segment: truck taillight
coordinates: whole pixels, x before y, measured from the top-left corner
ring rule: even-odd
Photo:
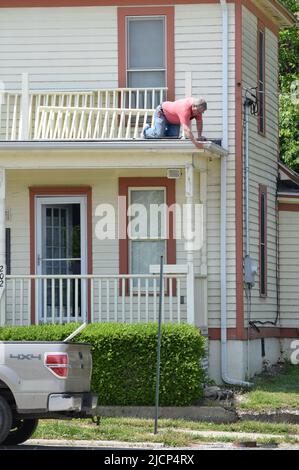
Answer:
[[[55,375],[60,378],[67,378],[68,376],[69,362],[69,358],[67,353],[46,353],[45,356],[45,366]]]

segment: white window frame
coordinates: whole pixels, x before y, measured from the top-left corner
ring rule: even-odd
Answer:
[[[131,238],[131,235],[128,230],[128,242],[129,264],[129,271],[132,275],[132,242],[141,242],[164,241],[165,245],[165,254],[167,258],[167,241],[168,243],[167,234],[167,214],[165,214],[164,225],[165,223],[164,230],[164,237],[155,237],[151,238],[147,236],[148,237]],[[128,187],[128,202],[130,207],[132,202],[131,195],[132,191],[143,191],[162,190],[164,194],[164,200],[165,208],[167,205],[167,192],[165,186],[145,186],[147,187],[140,186],[135,187]],[[167,264],[167,260],[165,258],[165,264]],[[162,231],[163,234],[163,228]]]

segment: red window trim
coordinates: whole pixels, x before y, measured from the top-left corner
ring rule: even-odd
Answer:
[[[266,32],[264,23],[260,19],[258,20],[257,37],[257,89],[259,93],[260,81],[260,33],[263,33],[264,40],[263,43],[263,52],[262,50],[263,56],[263,90],[265,93],[266,85],[265,87],[266,81],[266,75],[265,77],[266,69]],[[263,131],[261,125],[261,119],[259,113],[258,120],[258,134],[264,137],[266,136],[266,96],[264,93],[263,98]],[[260,104],[261,96],[258,92],[259,110],[260,108]]]
[[[259,279],[260,297],[265,298],[267,297],[267,239],[267,211],[268,207],[267,194],[267,186],[260,184],[259,187],[259,272],[260,274]],[[264,235],[265,239],[264,243],[265,249],[265,258],[264,263],[265,261],[264,272],[264,293],[262,290],[261,267],[262,256],[261,252],[262,242],[261,237],[261,233],[262,225],[261,227],[262,219],[262,193],[265,197],[264,220]]]
[[[128,220],[127,214],[128,208],[128,193],[130,187],[165,187],[166,191],[166,202],[168,207],[172,206],[176,201],[175,193],[176,189],[175,180],[171,180],[165,177],[119,177],[119,196],[126,197],[126,238],[120,238],[119,243],[119,274],[129,274],[129,241],[127,232]],[[169,238],[167,241],[167,257],[166,264],[176,264],[176,240],[174,237],[173,225],[174,220],[172,211],[170,212],[168,221],[169,233]]]
[[[29,213],[30,225],[30,275],[36,275],[36,255],[35,257],[36,249],[36,209],[35,200],[36,196],[75,196],[82,195],[86,196],[87,204],[87,273],[91,275],[93,270],[92,249],[92,188],[88,186],[67,186],[63,187],[44,186],[40,187],[29,187],[29,207],[30,215]],[[31,290],[31,324],[35,325],[35,285],[32,281]],[[91,306],[90,283],[88,281],[88,321],[91,321]]]
[[[126,83],[126,17],[130,16],[160,16],[162,15],[166,17],[167,39],[166,50],[167,48],[167,72],[166,77],[168,90],[167,95],[168,100],[173,101],[175,95],[174,91],[175,87],[174,82],[175,69],[174,64],[174,7],[171,6],[167,7],[134,7],[130,8],[124,7],[118,7],[118,65],[119,87],[123,88],[127,86]]]

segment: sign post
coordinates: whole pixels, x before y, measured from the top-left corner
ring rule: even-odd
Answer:
[[[159,308],[158,329],[157,350],[157,354],[156,377],[156,388],[155,411],[155,421],[154,434],[158,434],[158,424],[159,402],[159,396],[160,376],[161,342],[161,335],[162,313],[162,302],[164,294],[163,271],[163,256],[161,256],[160,271],[160,285]]]

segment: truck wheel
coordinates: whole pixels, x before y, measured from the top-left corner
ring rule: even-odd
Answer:
[[[36,429],[38,424],[38,419],[23,419],[14,421],[8,434],[6,438],[3,443],[5,445],[15,445],[20,444],[24,442],[32,436]]]
[[[12,413],[9,405],[5,399],[1,396],[0,397],[0,444],[3,444],[8,435],[12,425]]]

